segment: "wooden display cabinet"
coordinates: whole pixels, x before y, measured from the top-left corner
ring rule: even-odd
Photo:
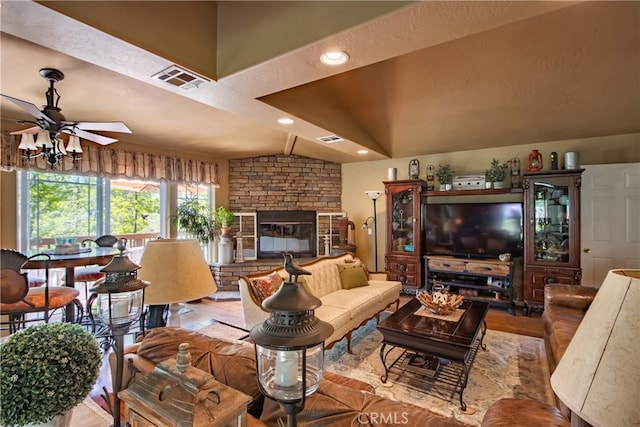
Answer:
[[[385,256],[385,269],[390,280],[402,282],[404,293],[416,293],[424,284],[422,263],[425,250],[423,238],[425,223],[426,206],[422,199],[426,191],[427,185],[426,181],[415,179],[384,182],[386,199],[386,233]]]
[[[524,259],[524,290],[525,312],[529,313],[533,307],[542,307],[544,303],[544,285],[554,283],[561,283],[580,286],[582,272],[580,264],[580,199],[581,175],[584,169],[527,173],[523,175],[524,198],[524,240],[525,244]]]

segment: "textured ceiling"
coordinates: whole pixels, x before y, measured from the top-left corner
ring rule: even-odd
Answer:
[[[57,85],[66,119],[88,121],[124,121],[132,131],[131,135],[110,134],[126,144],[213,158],[239,158],[262,154],[289,153],[339,162],[352,162],[588,137],[640,132],[640,10],[637,2],[363,2],[55,2],[1,1],[1,93],[41,105],[47,84],[37,73],[42,66],[60,68],[67,77]],[[211,80],[186,92],[149,77],[175,62]],[[346,49],[352,61],[336,69],[319,64],[318,57],[325,48]],[[28,119],[29,115],[2,99],[2,129],[20,130],[14,119]],[[327,145],[314,139],[329,134],[341,135],[346,141]],[[278,125],[275,120],[288,115],[297,121],[291,126]],[[368,155],[355,154],[361,147],[370,150]]]

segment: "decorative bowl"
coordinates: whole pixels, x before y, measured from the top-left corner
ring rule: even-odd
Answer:
[[[425,292],[421,292],[416,295],[416,297],[419,301],[426,309],[432,313],[440,315],[447,315],[452,313],[461,306],[464,300],[464,296],[457,294],[441,294],[434,292],[435,296]]]

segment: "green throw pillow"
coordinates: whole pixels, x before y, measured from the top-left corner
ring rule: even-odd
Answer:
[[[340,275],[342,286],[345,289],[350,289],[369,285],[368,284],[368,280],[365,272],[363,267],[359,265],[349,264],[336,264]]]

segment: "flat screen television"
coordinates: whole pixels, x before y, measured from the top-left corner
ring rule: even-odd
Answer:
[[[428,204],[426,210],[426,250],[429,255],[450,255],[458,257],[475,258],[497,258],[499,254],[510,253],[512,257],[521,257],[523,252],[523,203],[446,203],[444,204]]]

